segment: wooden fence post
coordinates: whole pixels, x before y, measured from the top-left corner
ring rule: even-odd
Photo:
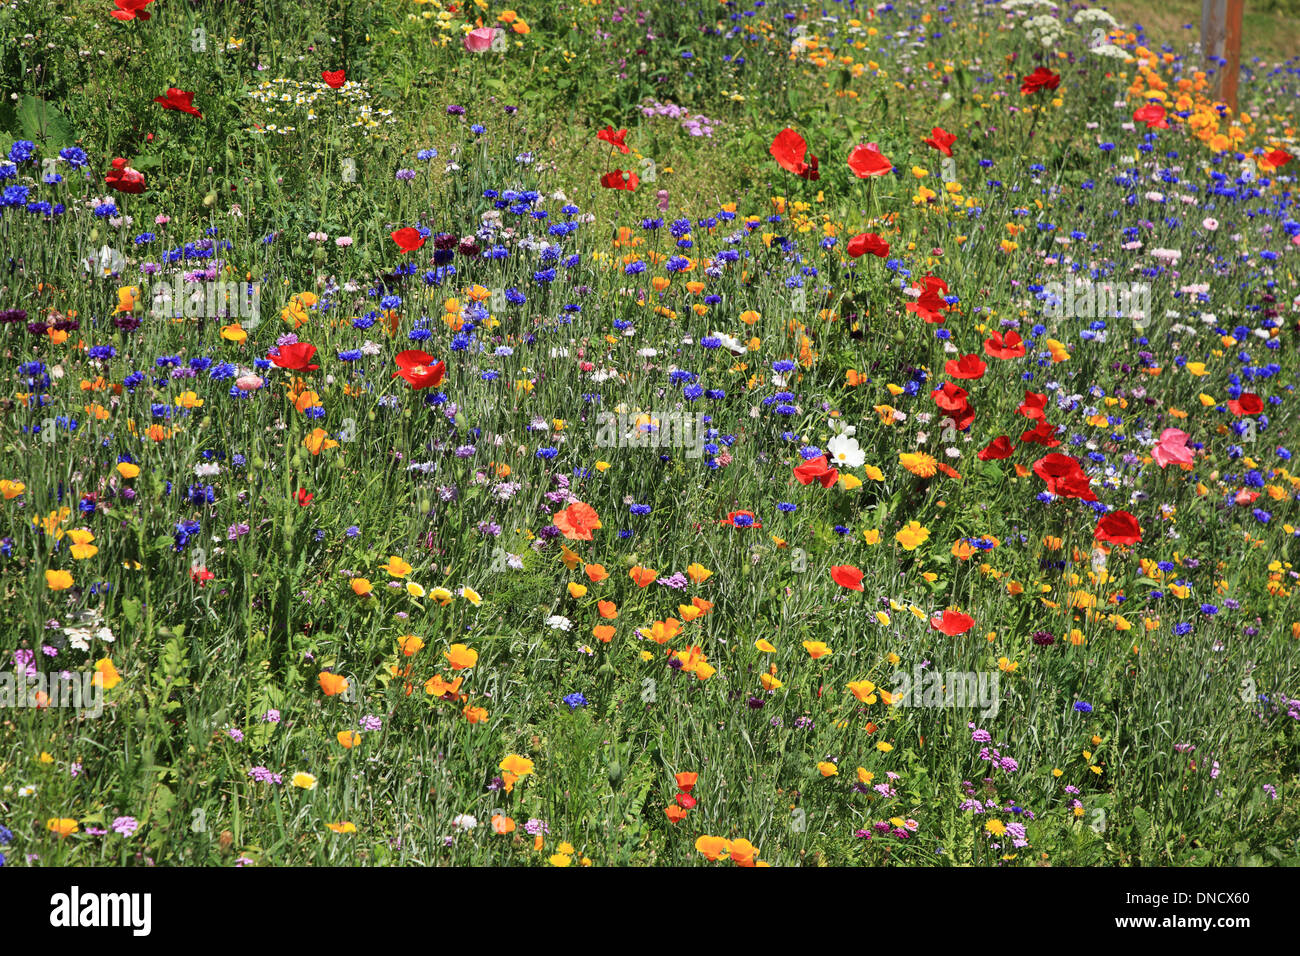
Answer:
[[[1202,0],[1201,47],[1203,56],[1207,62],[1213,57],[1227,62],[1222,65],[1216,62],[1214,66],[1214,95],[1216,100],[1226,103],[1235,113],[1237,109],[1237,89],[1239,74],[1244,0]]]

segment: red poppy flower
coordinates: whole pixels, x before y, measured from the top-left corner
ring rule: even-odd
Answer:
[[[616,169],[602,176],[600,180],[601,185],[606,188],[635,191],[639,183],[639,179],[635,172]]]
[[[1007,458],[1014,452],[1015,448],[1007,436],[1001,435],[996,438],[976,455],[981,461],[1000,460]]]
[[[842,587],[860,592],[864,590],[862,583],[863,573],[858,567],[847,565],[840,565],[831,567],[831,575],[833,580]]]
[[[959,411],[967,405],[967,391],[959,386],[951,383],[946,383],[932,391],[932,398],[939,407],[946,411]]]
[[[1061,441],[1055,437],[1056,433],[1056,426],[1052,425],[1044,419],[1033,429],[1023,432],[1019,439],[1021,443],[1031,443],[1040,445],[1046,448],[1052,448],[1060,445]]]
[[[946,320],[942,313],[950,308],[943,296],[949,292],[949,288],[944,280],[928,275],[922,278],[922,290],[916,302],[908,302],[905,307],[907,311],[917,314],[925,321],[932,324],[941,324]]]
[[[624,142],[628,129],[621,129],[616,131],[611,127],[607,127],[597,133],[597,139],[608,143],[623,154],[629,153],[629,147],[626,146]]]
[[[890,249],[890,244],[883,240],[877,233],[863,233],[854,236],[848,241],[847,252],[850,257],[857,258],[865,254],[870,254],[883,258],[888,256]]]
[[[206,581],[214,579],[215,575],[210,571],[204,567],[200,568],[192,568],[190,578],[201,587],[205,586]]]
[[[584,502],[576,501],[552,516],[553,524],[570,540],[593,540],[593,531],[603,527],[601,520],[593,507]]]
[[[1129,512],[1120,510],[1108,513],[1100,519],[1094,533],[1094,540],[1123,545],[1132,545],[1141,542],[1141,530],[1137,518]]]
[[[876,177],[889,173],[893,168],[892,164],[879,150],[875,143],[855,145],[847,160],[848,164],[858,178]]]
[[[278,367],[294,371],[314,371],[320,369],[318,364],[309,364],[317,350],[316,346],[303,342],[299,342],[278,347],[278,355],[268,357]]]
[[[1151,102],[1135,110],[1133,114],[1134,121],[1146,123],[1148,128],[1165,129],[1169,128],[1164,107],[1160,103]]]
[[[301,488],[297,492],[295,498],[299,507],[306,507],[310,505],[314,497],[314,493],[308,493],[305,489]]]
[[[192,106],[192,101],[195,93],[173,88],[169,88],[165,97],[155,97],[154,102],[161,104],[164,109],[181,111],[197,117],[202,117],[202,113]]]
[[[121,21],[130,21],[136,19],[146,21],[151,18],[151,14],[144,9],[153,0],[114,0],[117,9],[110,12],[110,16]]]
[[[698,773],[692,772],[678,772],[675,776],[676,783],[680,790],[689,794],[698,781]]]
[[[145,178],[143,174],[130,167],[127,160],[122,158],[115,158],[111,164],[111,170],[105,177],[105,182],[111,189],[130,194],[138,194],[144,192],[146,187]]]
[[[807,485],[818,480],[824,488],[830,488],[838,479],[838,470],[829,467],[827,456],[823,455],[815,459],[807,461],[793,469],[793,474],[802,485]]]
[[[1005,334],[995,331],[984,343],[985,353],[991,357],[1001,359],[1008,359],[1022,357],[1027,353],[1020,335],[1014,331],[1009,331]]]
[[[676,804],[683,810],[689,810],[696,806],[697,802],[695,798],[688,793],[682,792],[676,795],[675,800]]]
[[[425,238],[418,229],[411,227],[406,227],[390,233],[391,237],[404,253],[409,253],[419,249],[425,244]]]
[[[408,350],[397,353],[394,360],[400,369],[391,377],[402,377],[416,390],[437,386],[442,382],[445,372],[445,363],[441,361],[434,362],[432,356],[420,350]]]
[[[1017,413],[1029,418],[1041,421],[1045,419],[1045,408],[1047,397],[1046,393],[1036,393],[1026,390],[1023,403],[1017,409]]]
[[[1045,67],[1039,67],[1033,73],[1023,78],[1020,90],[1022,94],[1029,95],[1044,89],[1057,90],[1061,77]]]
[[[951,157],[952,155],[951,145],[956,141],[956,134],[949,133],[938,126],[932,129],[931,137],[924,140],[925,144],[939,151],[945,155]]]
[[[975,354],[967,354],[956,360],[950,360],[945,363],[945,373],[953,378],[964,379],[978,379],[982,377],[988,366]]]
[[[332,89],[338,89],[342,87],[346,80],[345,70],[338,70],[336,71],[322,71],[321,76],[325,83]]]
[[[808,151],[806,141],[793,129],[787,128],[777,134],[768,150],[781,168],[811,182],[819,179],[817,156],[810,156],[807,163],[804,158]]]
[[[1265,158],[1268,163],[1275,167],[1280,167],[1285,165],[1291,161],[1294,157],[1283,150],[1275,149],[1266,154]]]
[[[1078,498],[1084,501],[1097,501],[1096,497],[1090,488],[1090,479],[1082,470],[1080,463],[1071,456],[1059,453],[1051,453],[1036,461],[1032,467],[1034,472],[1047,483],[1047,491],[1058,496]]]
[[[1227,406],[1232,413],[1237,416],[1249,416],[1258,415],[1263,409],[1263,402],[1257,394],[1247,392],[1243,392],[1238,399],[1229,400]]]
[[[975,417],[975,411],[969,403],[965,403],[959,407],[950,411],[946,417],[950,419],[954,428],[959,431],[965,431],[972,423]]]
[[[720,520],[720,524],[733,526],[738,528],[747,527],[761,528],[762,526],[753,513],[746,511],[734,511],[729,513],[726,519]],[[750,523],[736,522],[738,517],[746,517],[750,519]]]
[[[933,629],[938,630],[948,636],[957,636],[969,631],[974,624],[974,617],[960,612],[946,609],[940,618],[930,618],[930,624]]]

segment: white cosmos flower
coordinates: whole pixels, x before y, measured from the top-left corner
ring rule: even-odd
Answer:
[[[743,354],[746,350],[746,346],[736,338],[724,333],[714,332],[713,336],[718,339],[723,347],[734,354]]]
[[[856,439],[845,435],[835,435],[828,443],[828,450],[831,460],[837,465],[848,468],[858,468],[865,462],[865,454],[860,448]]]

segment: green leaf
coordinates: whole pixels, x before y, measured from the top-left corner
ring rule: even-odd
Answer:
[[[42,143],[48,149],[65,147],[73,144],[77,138],[75,131],[70,123],[58,108],[35,96],[23,95],[15,113],[24,138]]]

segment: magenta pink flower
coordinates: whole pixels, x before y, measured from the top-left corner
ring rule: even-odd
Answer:
[[[1189,465],[1193,463],[1193,451],[1187,447],[1186,443],[1190,435],[1176,428],[1167,428],[1161,434],[1159,439],[1152,452],[1154,459],[1161,468],[1167,468],[1170,464]]]
[[[491,27],[482,27],[469,32],[464,38],[464,47],[468,52],[481,53],[490,49],[495,35],[495,29]]]

